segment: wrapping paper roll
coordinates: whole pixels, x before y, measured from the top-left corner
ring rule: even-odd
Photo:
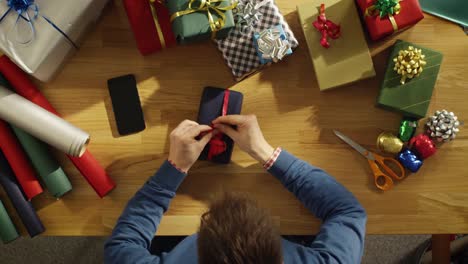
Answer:
[[[58,198],[69,192],[72,188],[71,184],[65,173],[57,161],[49,152],[49,150],[46,144],[25,132],[21,129],[11,125],[12,129],[30,160],[34,168],[50,193],[55,197]],[[12,90],[11,86],[1,73],[0,75],[0,84],[11,90]]]
[[[85,152],[89,139],[89,134],[74,126],[62,119],[39,106],[29,101],[23,97],[11,91],[7,88],[0,85],[0,118],[26,131],[35,137],[64,152],[72,156],[80,156]]]
[[[14,240],[19,237],[19,235],[14,225],[5,208],[1,200],[0,201],[0,238],[3,242],[4,243],[8,243]]]
[[[19,216],[21,220],[28,232],[31,237],[33,237],[45,231],[45,229],[42,223],[36,213],[31,203],[32,202],[27,201],[16,181],[14,175],[6,158],[4,154],[0,150],[0,185],[2,185],[6,193],[9,197]]]
[[[34,170],[31,166],[28,159],[21,146],[17,139],[9,127],[4,121],[0,120],[0,150],[1,150],[11,166],[22,189],[29,200],[43,192],[43,190],[37,178]]]
[[[19,141],[22,145],[24,150],[29,158],[31,163],[48,190],[50,194],[57,198],[61,197],[68,192],[72,190],[72,186],[67,176],[58,162],[49,152],[48,148],[44,143],[20,129],[14,126],[11,126]]]
[[[35,86],[24,72],[19,68],[6,56],[2,56],[0,59],[0,71],[5,77],[16,91],[20,95],[40,106],[52,113],[59,115],[58,113]],[[86,151],[80,158],[69,156],[70,159],[92,187],[101,198],[115,188],[115,184],[95,158],[91,155],[90,151]]]

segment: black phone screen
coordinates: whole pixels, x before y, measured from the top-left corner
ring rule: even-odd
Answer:
[[[138,92],[134,75],[125,75],[108,80],[108,87],[112,101],[112,105],[117,125],[118,131],[120,135],[126,135],[139,132],[145,129],[145,123]]]

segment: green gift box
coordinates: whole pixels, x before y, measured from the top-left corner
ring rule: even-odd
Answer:
[[[395,111],[401,112],[406,116],[414,117],[419,119],[425,117],[427,112],[442,61],[443,55],[439,52],[417,45],[399,40],[394,45],[389,60],[381,88],[380,95],[378,96],[377,105]],[[400,50],[408,49],[411,46],[422,50],[426,64],[419,76],[411,79],[407,79],[405,83],[401,85],[401,76],[394,69],[396,63],[392,60],[397,57]]]
[[[213,37],[216,39],[221,39],[226,38],[229,33],[235,26],[232,10],[235,6],[235,2],[230,0],[217,0],[205,1],[205,6],[201,6],[201,0],[167,0],[166,5],[171,15],[172,27],[173,32],[178,42],[182,44],[195,42],[209,39]],[[224,24],[222,28],[217,29],[214,34],[212,28],[210,25],[209,15],[210,13],[214,23],[218,22],[222,20]]]

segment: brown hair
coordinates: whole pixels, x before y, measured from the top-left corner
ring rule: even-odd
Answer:
[[[270,216],[265,210],[258,207],[256,202],[244,195],[229,193],[225,193],[218,199],[213,202],[207,212],[202,215],[198,238],[198,251],[199,263],[205,264],[242,264],[246,263],[269,264],[282,263],[282,258],[281,241],[280,236]]]

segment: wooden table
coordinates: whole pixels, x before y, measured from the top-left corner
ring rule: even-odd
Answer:
[[[295,9],[297,1],[277,0],[278,4],[301,44],[292,56],[283,62],[270,67],[240,83],[235,83],[215,46],[209,42],[173,48],[144,58],[137,50],[121,1],[116,1],[107,8],[101,20],[88,36],[78,54],[71,59],[54,81],[40,85],[46,96],[66,119],[92,134],[90,150],[119,185],[110,195],[101,200],[62,154],[58,154],[70,176],[74,190],[59,201],[46,194],[34,199],[34,204],[47,229],[46,235],[108,235],[127,202],[133,195],[158,168],[168,155],[168,134],[183,119],[196,119],[201,93],[206,85],[229,87],[245,94],[243,113],[256,113],[267,140],[274,146],[281,146],[310,163],[325,169],[356,195],[368,212],[368,234],[468,233],[468,128],[462,128],[457,140],[443,145],[435,156],[428,159],[418,173],[410,176],[387,193],[377,191],[371,179],[371,172],[365,159],[333,135],[332,130],[337,128],[368,148],[375,150],[376,136],[383,131],[396,131],[402,115],[376,108],[375,104],[390,47],[396,39],[403,39],[441,51],[445,55],[429,111],[445,108],[455,112],[462,119],[468,121],[468,39],[459,26],[428,15],[417,25],[382,42],[369,43],[378,77],[326,92],[320,92]],[[200,214],[205,210],[210,199],[223,190],[248,192],[276,218],[283,234],[310,234],[317,231],[320,223],[273,177],[268,174],[248,156],[235,148],[232,163],[226,166],[203,162],[198,162],[180,188],[162,222],[158,234],[184,235],[196,232]],[[109,78],[129,73],[136,75],[147,126],[146,130],[136,135],[117,137],[106,82]]]

